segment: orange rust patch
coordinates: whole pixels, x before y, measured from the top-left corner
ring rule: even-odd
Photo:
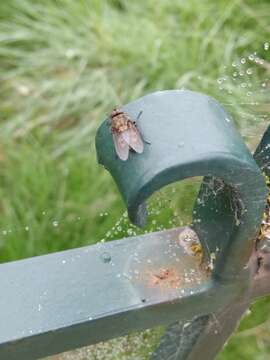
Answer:
[[[150,287],[154,287],[158,286],[160,288],[164,290],[169,289],[178,289],[181,284],[181,278],[178,274],[176,270],[173,268],[162,268],[160,269],[154,270],[150,270],[146,271],[146,273],[148,281],[148,286]]]

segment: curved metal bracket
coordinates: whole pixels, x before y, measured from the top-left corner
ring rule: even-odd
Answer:
[[[130,219],[135,224],[142,227],[145,223],[147,215],[145,201],[156,191],[170,183],[194,176],[205,176],[194,210],[193,224],[206,253],[209,248],[213,252],[218,245],[220,249],[213,276],[224,280],[243,276],[243,270],[249,259],[252,251],[253,241],[259,226],[264,208],[266,192],[265,182],[260,170],[246,146],[235,129],[231,119],[217,102],[208,96],[189,91],[172,90],[152,93],[122,107],[133,119],[142,110],[142,115],[139,120],[138,125],[143,136],[150,144],[146,144],[143,154],[132,153],[128,161],[124,162],[117,158],[114,148],[110,131],[105,121],[98,130],[96,138],[96,145],[99,162],[109,170],[117,184],[127,206]]]

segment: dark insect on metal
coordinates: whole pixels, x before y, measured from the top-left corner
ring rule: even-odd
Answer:
[[[116,152],[118,156],[121,160],[126,161],[128,158],[130,150],[140,154],[144,151],[144,144],[141,136],[136,126],[136,122],[131,119],[125,112],[119,109],[114,109],[109,117],[109,124],[111,128],[111,131]],[[141,111],[137,117],[137,121],[142,113]]]

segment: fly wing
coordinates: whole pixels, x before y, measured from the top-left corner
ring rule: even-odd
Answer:
[[[121,160],[125,161],[128,159],[129,151],[129,146],[127,142],[125,140],[123,136],[123,133],[113,133],[112,135],[115,148],[116,152],[118,156]]]
[[[136,125],[132,125],[126,132],[128,133],[128,143],[131,148],[136,152],[138,153],[142,153],[144,149],[144,145],[140,134],[138,130],[135,126]]]
[[[123,132],[122,131],[121,135],[125,142],[128,144],[130,143],[130,134],[128,130],[127,130]]]

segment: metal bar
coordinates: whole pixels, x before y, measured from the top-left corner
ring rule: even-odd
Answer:
[[[195,318],[193,321],[187,322],[179,321],[169,326],[162,338],[159,346],[152,355],[151,360],[160,360],[164,359],[171,360],[195,360],[200,359],[213,360],[221,349],[239,322],[243,314],[246,310],[248,306],[248,303],[240,303],[236,304],[232,304],[221,311]]]
[[[217,314],[229,304],[242,301],[234,284],[229,282],[222,285],[214,282],[203,269],[196,258],[183,252],[183,248],[179,244],[179,234],[189,228],[178,228],[161,232],[85,247],[0,265],[0,282],[2,293],[0,300],[0,358],[4,360],[32,360],[123,335],[135,330],[141,330],[158,325],[174,323],[177,318],[183,323],[192,322],[197,318],[213,313]],[[265,259],[265,265],[253,278],[251,297],[244,300],[248,302],[269,292],[269,266]],[[207,342],[206,326],[202,326],[197,341]],[[168,279],[163,279],[159,271],[166,269],[172,274]],[[250,266],[256,267],[258,255],[254,254]],[[230,320],[226,326],[236,325]],[[225,339],[229,333],[221,333]],[[189,348],[192,353],[197,349]]]
[[[0,358],[10,360],[31,360],[122,335],[134,330],[146,329],[156,325],[172,323],[176,319],[186,319],[218,309],[220,305],[219,301],[208,301],[217,294],[212,289],[212,282],[201,269],[196,259],[184,253],[178,243],[178,235],[184,229],[175,229],[148,235],[105,243],[4,264],[0,265],[0,284],[2,291],[0,302]],[[171,272],[170,282],[165,281],[156,282],[160,269],[169,268]],[[227,302],[225,287],[222,298]]]
[[[148,328],[156,325],[172,323],[176,318],[184,321],[217,311],[231,300],[225,295],[233,292],[229,284],[212,292],[211,281],[198,265],[195,259],[183,253],[178,244],[178,237],[183,228],[77,249],[0,265],[0,282],[3,293],[0,299],[0,358],[10,360],[16,359],[30,360],[126,334],[131,331]],[[162,268],[175,270],[171,286],[153,283],[153,276]],[[265,269],[261,275],[257,274],[254,278],[252,298],[265,294],[269,289],[261,289],[261,282],[265,284],[268,274]]]

